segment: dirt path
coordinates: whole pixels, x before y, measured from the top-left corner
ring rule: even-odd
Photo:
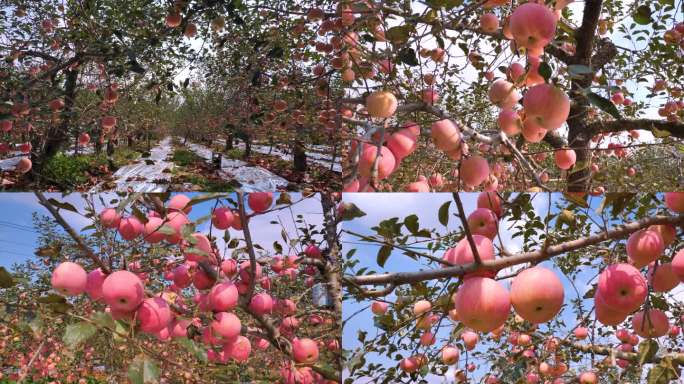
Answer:
[[[158,143],[159,144],[150,150],[150,157],[146,158],[140,158],[134,163],[125,166],[117,170],[113,175],[116,185],[115,190],[122,191],[132,190],[136,192],[166,192],[171,178],[171,173],[164,170],[170,170],[175,167],[175,163],[167,161],[167,159],[173,150],[170,137],[166,137]],[[91,192],[101,191],[102,185],[100,184],[92,189]],[[167,183],[157,181],[167,180]]]
[[[333,164],[331,169],[331,156],[320,152],[306,151],[307,159],[308,162],[312,162],[320,165],[335,172],[341,172],[342,168],[338,158],[335,159],[335,164]],[[274,147],[270,154],[271,155],[278,156],[287,161],[292,161],[293,157],[291,153]],[[270,147],[266,145],[252,144],[252,150],[259,153],[265,154],[269,154]],[[243,142],[240,142],[234,146],[244,151],[245,146]],[[316,146],[315,150],[322,151],[328,150],[330,149],[322,146]],[[220,139],[216,141],[223,146],[225,145],[225,139]]]
[[[285,188],[289,183],[287,180],[261,167],[251,165],[245,162],[237,160],[227,159],[223,156],[220,171],[227,180],[237,180],[242,186],[240,189],[246,192],[265,191],[274,191],[279,188]],[[197,155],[203,158],[211,163],[212,150],[205,146],[198,144],[187,142],[185,146]]]

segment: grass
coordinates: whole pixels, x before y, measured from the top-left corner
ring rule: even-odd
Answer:
[[[204,162],[204,159],[203,159],[191,151],[183,149],[175,149],[172,156],[171,160],[179,166],[185,167],[200,161]]]
[[[206,192],[229,192],[234,190],[237,186],[232,181],[220,180],[211,179],[200,175],[190,174],[185,176],[185,181],[191,183],[199,188],[199,190]]]
[[[126,165],[142,157],[149,156],[146,145],[142,143],[132,147],[124,146],[115,148],[114,152],[109,160],[103,147],[103,152],[95,154],[68,155],[60,152],[46,162],[41,174],[45,179],[47,183],[54,184],[68,188],[72,188],[89,183],[91,175],[102,175],[106,167],[112,166],[117,169]]]
[[[128,164],[133,161],[137,160],[139,158],[143,155],[140,150],[133,149],[129,147],[125,147],[121,148],[117,148],[113,154],[112,157],[113,164],[118,168]]]
[[[47,161],[42,171],[42,175],[49,181],[60,185],[73,187],[87,183],[89,180],[89,172],[100,166],[107,165],[106,156],[102,154],[96,155],[82,155],[72,156],[61,153],[59,153]]]
[[[233,148],[233,149],[226,151],[224,151],[224,153],[227,158],[234,159],[240,159],[240,160],[244,158],[245,151],[241,149],[237,148]]]

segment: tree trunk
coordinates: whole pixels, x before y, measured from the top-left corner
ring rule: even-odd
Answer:
[[[73,115],[73,109],[75,101],[78,73],[78,69],[66,70],[66,75],[64,99],[64,108],[61,113],[61,123],[52,126],[47,132],[43,150],[34,152],[32,174],[39,174],[45,162],[57,154],[62,145],[68,138],[68,131]]]
[[[114,145],[111,139],[107,141],[106,151],[108,156],[112,156],[114,152]]]
[[[300,172],[306,172],[307,168],[307,162],[306,149],[302,140],[296,139],[294,143],[293,153],[294,169]]]
[[[96,154],[97,154],[101,153],[102,149],[102,144],[99,138],[96,140],[95,141],[95,145],[94,149]]]
[[[332,148],[332,154],[331,158],[330,171],[333,171],[334,166],[337,156],[337,144],[338,143],[334,142],[335,143]]]
[[[225,149],[227,151],[231,150],[234,148],[233,141],[234,139],[232,134],[226,138]]]
[[[251,136],[246,136],[244,139],[245,144],[245,148],[244,159],[248,159],[250,157],[251,153]]]
[[[594,74],[587,74],[573,79],[571,85],[571,95],[572,100],[569,123],[568,145],[576,151],[576,163],[574,168],[580,169],[568,175],[567,181],[568,185],[567,190],[573,192],[588,191],[590,183],[590,174],[589,170],[591,158],[590,143],[592,133],[588,128],[588,115],[589,101],[583,92],[590,87]],[[602,0],[587,0],[585,3],[582,24],[575,32],[576,51],[568,64],[577,64],[592,67],[592,56],[594,37],[601,11]]]

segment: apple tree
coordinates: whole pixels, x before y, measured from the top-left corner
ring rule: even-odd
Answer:
[[[678,383],[684,358],[680,333],[684,314],[679,287],[684,280],[682,239],[684,194],[608,194],[603,198],[541,193],[502,196],[492,192],[481,192],[475,208],[466,213],[462,200],[467,194],[454,193],[434,214],[439,228],[423,227],[415,213],[402,218],[389,216],[363,232],[343,227],[344,303],[357,303],[345,311],[345,329],[361,312],[372,311],[373,324],[351,328],[357,341],[345,343],[345,382],[368,380],[375,383],[435,381],[493,383]],[[342,202],[350,218],[364,216],[363,206]],[[375,248],[378,256],[375,263],[366,259]],[[547,198],[540,208],[532,201]],[[444,193],[430,196],[443,202]]]
[[[64,382],[96,380],[139,383],[158,382],[238,382],[329,383],[340,382],[340,322],[341,310],[335,196],[322,194],[295,195],[260,192],[251,194],[167,195],[138,194],[84,195],[82,208],[36,191],[37,201],[49,211],[50,217],[36,216],[36,227],[41,233],[35,257],[11,270],[0,268],[0,311],[0,339],[3,364],[0,373],[11,380],[47,378]],[[318,205],[316,223],[307,222],[307,216],[295,210],[300,203]],[[65,212],[80,214],[90,222],[84,229],[75,229]],[[258,244],[254,238],[272,238],[273,244]]]
[[[572,0],[514,2],[495,0],[476,2],[438,0],[430,1],[342,2],[336,10],[345,27],[340,35],[345,45],[334,58],[346,64],[338,71],[346,85],[345,109],[341,111],[352,140],[345,178],[346,190],[451,191],[481,189],[488,191],[540,189],[594,192],[629,190],[646,186],[652,191],[675,190],[682,184],[681,141],[684,136],[682,89],[682,62],[684,24],[681,19],[681,4],[671,1],[587,1],[574,4]]]

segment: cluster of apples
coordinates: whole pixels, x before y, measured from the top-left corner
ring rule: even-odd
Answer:
[[[547,132],[560,128],[569,117],[570,101],[564,91],[553,85],[545,83],[544,79],[538,72],[540,57],[544,49],[554,38],[557,20],[564,3],[555,12],[542,4],[530,2],[516,6],[504,25],[503,33],[519,49],[524,48],[527,54],[529,71],[519,63],[511,64],[508,71],[508,79],[494,79],[493,73],[488,73],[487,78],[493,81],[489,90],[490,101],[501,109],[498,118],[499,128],[509,136],[521,133],[527,141],[536,143],[542,140]],[[399,130],[382,138],[377,135],[372,136],[374,142],[382,142],[380,147],[364,141],[358,165],[359,178],[346,185],[346,191],[369,191],[373,189],[368,183],[375,163],[377,168],[376,180],[382,180],[390,176],[399,166],[401,161],[415,151],[420,134],[420,127],[412,122],[405,122]],[[458,126],[448,119],[442,119],[431,124],[431,136],[436,148],[443,150],[452,160],[460,160],[460,165],[456,175],[469,191],[484,184],[484,191],[493,191],[499,187],[498,178],[506,169],[501,169],[495,175],[486,158],[478,153],[468,153],[468,147]],[[398,106],[397,96],[386,90],[378,90],[367,96],[365,102],[365,112],[371,118],[386,119],[394,116]],[[561,148],[554,153],[556,165],[563,170],[569,169],[576,163],[576,155],[573,149]],[[407,191],[424,192],[440,188],[444,185],[435,179],[433,184],[426,177],[422,176],[405,187]],[[497,32],[500,20],[492,13],[485,13],[480,20],[480,30],[489,33]],[[433,105],[440,97],[433,88],[422,90],[419,97],[425,104]],[[439,63],[445,52],[432,50],[428,56]],[[434,75],[426,74],[422,80],[430,87],[434,86]],[[381,72],[393,70],[391,64],[380,62]],[[491,146],[481,145],[476,148],[482,153],[492,152]],[[357,141],[352,141],[351,156],[357,151]],[[495,2],[484,4],[488,8],[496,7],[503,4]],[[520,87],[528,87],[524,97],[518,92]],[[521,98],[523,106],[521,110],[514,110]]]
[[[63,360],[58,351],[64,347],[64,344],[57,338],[49,336],[45,338],[44,343],[40,346],[41,340],[34,340],[30,342],[28,351],[13,350],[12,346],[21,341],[20,335],[12,336],[13,332],[9,326],[0,325],[0,358],[3,362],[3,368],[10,367],[18,368],[6,375],[0,370],[0,382],[4,379],[12,381],[19,381],[22,377],[36,381],[40,381],[42,378],[49,377],[56,379],[65,379],[71,383],[78,382],[76,374],[64,374],[60,369],[60,364]],[[8,322],[12,327],[16,327],[17,319],[13,319]]]
[[[51,114],[48,124],[56,124],[60,117],[60,113],[65,109],[65,100],[60,97],[52,99],[46,102],[38,100],[31,100],[26,96],[9,101],[0,108],[1,115],[7,113],[8,117],[0,119],[0,130],[9,136],[11,135],[19,140],[24,140],[34,134],[37,128],[33,125],[43,122],[40,116],[46,112]],[[116,117],[107,114],[106,111],[110,110],[118,98],[117,91],[118,86],[115,82],[103,88],[103,100],[99,108],[103,113],[100,123],[103,133],[100,137],[100,142],[104,143],[104,138],[116,124]],[[63,46],[58,36],[60,22],[56,19],[43,19],[41,23],[41,38],[48,42],[49,49],[57,49]],[[21,155],[29,155],[32,149],[30,142],[1,142],[0,147],[0,155],[5,154],[14,149]],[[39,66],[27,67],[26,72],[29,77],[34,78],[42,73],[52,70],[53,63],[47,62]],[[33,166],[30,156],[20,157],[15,167],[15,172],[22,174],[29,172]],[[87,145],[90,141],[90,135],[86,132],[81,132],[78,137],[77,142],[81,145]],[[101,79],[106,78],[106,71],[103,63],[96,64]],[[27,17],[25,10],[18,7],[15,11],[15,16],[20,18]],[[17,60],[22,54],[19,49],[11,59]],[[91,84],[87,88],[95,92],[98,88],[96,84]],[[81,64],[77,62],[69,66],[70,70],[76,69]]]
[[[168,262],[164,278],[172,283],[165,286],[162,292],[152,295],[146,291],[144,281],[149,277],[144,273],[133,273],[140,269],[140,262],[129,263],[128,270],[118,270],[106,275],[100,268],[87,273],[79,264],[67,261],[60,264],[52,273],[51,283],[54,290],[66,296],[75,296],[86,293],[91,300],[103,303],[113,318],[133,322],[141,332],[156,336],[161,341],[187,336],[189,325],[199,328],[202,340],[208,346],[207,357],[212,362],[225,363],[230,359],[237,362],[244,362],[250,357],[253,342],[260,351],[269,348],[269,341],[261,338],[252,341],[243,335],[243,324],[235,311],[239,304],[239,297],[248,293],[251,283],[262,289],[252,296],[247,309],[254,315],[280,318],[279,332],[291,339],[293,360],[298,364],[311,365],[318,361],[319,343],[332,351],[340,348],[335,339],[327,342],[295,337],[300,321],[296,316],[296,303],[289,298],[277,299],[269,294],[272,282],[258,262],[253,276],[249,260],[239,263],[233,259],[222,259],[205,234],[196,233],[183,238],[183,227],[191,222],[187,216],[192,209],[191,201],[187,196],[180,194],[172,197],[166,207],[167,214],[163,217],[155,212],[149,212],[145,225],[135,216],[123,217],[113,208],[104,209],[99,215],[100,223],[106,228],[116,229],[123,239],[130,241],[141,239],[149,243],[165,242],[178,245],[183,253],[184,262]],[[275,256],[270,267],[272,271],[278,273],[286,283],[296,280],[300,269],[297,256]],[[242,223],[239,214],[226,207],[216,207],[212,213],[212,223],[218,229],[224,230],[230,227],[241,231]],[[254,213],[265,213],[273,204],[273,194],[269,192],[256,192],[248,195],[247,204]],[[191,286],[195,288],[193,302],[201,312],[211,314],[205,324],[206,317],[184,318],[193,311],[178,294]],[[311,314],[307,320],[311,325],[331,324],[333,319]],[[305,256],[312,258],[321,258],[321,251],[314,243],[305,248]],[[313,285],[316,269],[310,266],[304,269],[309,287]],[[208,263],[210,270],[204,270],[202,263]],[[319,380],[321,375],[310,373]],[[219,271],[212,275],[211,270]]]
[[[629,263],[612,264],[601,272],[594,299],[597,320],[606,325],[617,325],[623,322],[627,316],[638,310],[647,299],[649,282],[653,292],[668,292],[684,281],[684,250],[679,250],[670,262],[660,262],[665,250],[674,240],[676,235],[676,228],[667,224],[661,224],[637,231],[629,236],[626,246]],[[670,329],[668,317],[663,311],[653,308],[648,308],[633,314],[632,323],[634,332],[641,337],[660,337],[666,335]],[[672,192],[665,194],[665,205],[671,210],[678,213],[684,213],[684,193]],[[640,269],[648,266],[647,279],[641,274]]]
[[[680,49],[684,50],[684,23],[678,23],[672,28],[664,32],[663,37],[664,41],[668,44],[673,45],[679,45]]]
[[[502,335],[512,307],[516,313],[515,322],[521,324],[526,321],[535,327],[556,317],[564,303],[564,288],[558,276],[547,268],[537,265],[518,272],[511,282],[510,291],[494,279],[497,272],[490,270],[478,270],[464,274],[461,286],[452,297],[453,307],[447,314],[450,319],[467,327],[460,335],[464,348],[471,351],[480,340],[477,332],[490,333],[496,340]],[[674,240],[675,228],[666,224],[653,226],[633,233],[627,240],[627,254],[632,264],[612,264],[600,273],[595,297],[596,319],[606,325],[618,325],[642,305],[648,293],[647,282],[637,268],[649,266],[648,277],[654,292],[667,292],[684,280],[684,250],[680,250],[670,263],[655,264],[667,246]],[[477,207],[466,219],[481,261],[495,260],[492,239],[497,235],[498,221],[502,213],[502,201],[495,193],[483,192],[478,196]],[[623,328],[615,335],[624,343],[618,349],[631,352],[641,337],[648,338],[679,334],[679,327],[670,325],[666,314],[658,309],[651,308],[634,314],[632,321],[633,334]],[[431,346],[437,342],[431,327],[439,320],[439,315],[432,312],[432,303],[427,300],[419,300],[413,304],[413,314],[416,320],[415,328],[422,332],[418,342],[422,346]],[[569,368],[559,359],[553,365],[543,361],[526,375],[526,383],[539,383],[542,377],[551,377],[554,384],[565,383],[561,377]],[[452,265],[466,265],[474,262],[475,258],[468,239],[464,237],[452,248],[445,251],[443,259]],[[509,341],[525,358],[536,359],[530,334],[511,331]],[[416,372],[429,361],[425,354],[417,354],[400,360],[399,368],[408,373]],[[677,213],[684,213],[684,193],[672,192],[664,194],[666,207]],[[460,349],[453,345],[445,345],[440,347],[442,363],[453,366],[459,361]],[[599,382],[595,372],[585,371],[578,376],[579,383],[591,384]],[[390,306],[386,301],[373,301],[371,311],[377,315],[384,315]],[[574,331],[575,338],[582,340],[587,337],[588,329],[578,326]],[[544,346],[553,353],[559,345],[558,339],[550,338]],[[489,375],[485,382],[494,384],[500,381],[495,375]],[[624,368],[630,363],[621,359],[617,364]]]
[[[540,57],[544,49],[554,38],[558,14],[542,4],[529,2],[520,5],[514,9],[503,32],[504,36],[514,41],[517,48],[525,48],[529,67],[528,71],[519,63],[512,63],[507,70],[507,79],[498,79],[493,81],[489,90],[489,100],[501,109],[497,120],[500,130],[510,137],[520,133],[528,142],[535,143],[542,141],[548,132],[560,128],[568,118],[570,109],[570,100],[566,93],[554,85],[546,83],[539,73]],[[576,154],[572,149],[565,148],[555,151],[555,163],[561,169],[566,170],[571,168],[576,160]],[[517,88],[527,86],[527,90],[522,97]],[[522,98],[523,109],[517,111],[514,109]]]

